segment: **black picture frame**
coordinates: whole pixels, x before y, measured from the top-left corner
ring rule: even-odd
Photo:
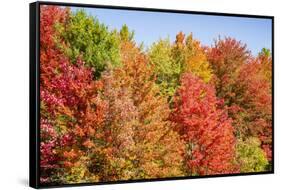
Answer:
[[[37,188],[63,187],[84,186],[90,185],[113,184],[158,181],[191,179],[197,179],[219,177],[244,176],[249,175],[274,174],[274,101],[274,16],[240,14],[196,11],[179,10],[161,9],[151,8],[131,7],[119,6],[99,5],[89,4],[69,3],[57,2],[37,1],[29,4],[30,15],[29,20],[29,46],[30,50],[29,81],[29,183],[30,187]],[[40,18],[40,5],[52,5],[76,7],[99,8],[123,10],[143,11],[154,12],[177,13],[201,15],[207,15],[226,16],[248,18],[259,18],[270,19],[272,23],[272,48],[271,46],[272,54],[272,143],[272,170],[264,172],[257,172],[233,174],[225,174],[201,176],[192,176],[176,177],[152,179],[128,180],[104,182],[88,183],[53,185],[44,185],[40,184],[40,111],[40,58]]]

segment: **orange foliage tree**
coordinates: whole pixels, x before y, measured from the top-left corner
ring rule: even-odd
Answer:
[[[168,105],[163,97],[159,96],[159,90],[155,83],[155,79],[152,68],[149,66],[147,58],[134,43],[126,38],[121,44],[121,59],[123,64],[123,68],[117,68],[110,71],[103,76],[105,87],[104,94],[109,102],[110,108],[107,117],[107,126],[110,130],[111,138],[108,145],[112,149],[110,173],[115,175],[111,179],[139,179],[178,176],[182,175],[181,167],[182,159],[183,145],[177,133],[173,131],[171,124],[168,120],[169,113],[169,109]]]

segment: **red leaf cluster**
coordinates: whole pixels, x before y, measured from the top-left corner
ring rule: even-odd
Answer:
[[[216,98],[214,87],[204,83],[202,80],[190,74],[185,74],[181,80],[181,85],[177,93],[174,111],[171,116],[171,120],[177,124],[176,129],[179,133],[186,144],[185,163],[187,172],[193,175],[207,175],[223,173],[232,173],[236,171],[236,167],[231,163],[234,155],[235,140],[234,133],[234,129],[231,124],[231,119],[229,119],[226,112],[221,107],[221,101]]]

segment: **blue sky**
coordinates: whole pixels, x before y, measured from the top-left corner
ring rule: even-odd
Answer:
[[[177,33],[181,31],[187,34],[193,33],[194,38],[200,40],[203,45],[212,45],[215,39],[219,36],[223,37],[228,36],[233,37],[247,44],[248,49],[255,55],[264,47],[271,49],[271,39],[272,35],[271,26],[271,19],[251,18],[232,17],[220,16],[201,15],[189,14],[154,12],[141,11],[119,10],[96,8],[83,8],[87,13],[97,18],[101,22],[108,26],[111,29],[120,29],[124,23],[131,29],[135,31],[135,39],[137,43],[143,42],[146,48],[161,38],[165,38],[169,37],[171,41],[174,41]],[[73,12],[80,8],[72,8]]]

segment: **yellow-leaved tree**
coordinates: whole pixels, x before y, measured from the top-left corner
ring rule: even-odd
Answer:
[[[159,86],[161,90],[161,94],[168,98],[168,102],[172,102],[172,98],[176,90],[179,85],[180,78],[183,73],[191,73],[196,76],[197,76],[207,83],[211,80],[212,76],[212,71],[209,65],[204,49],[201,45],[199,41],[195,40],[191,34],[186,37],[182,32],[179,32],[176,37],[175,43],[171,44],[169,39],[162,39],[152,45],[148,52],[150,64],[154,67],[154,72],[157,78],[156,82]]]

